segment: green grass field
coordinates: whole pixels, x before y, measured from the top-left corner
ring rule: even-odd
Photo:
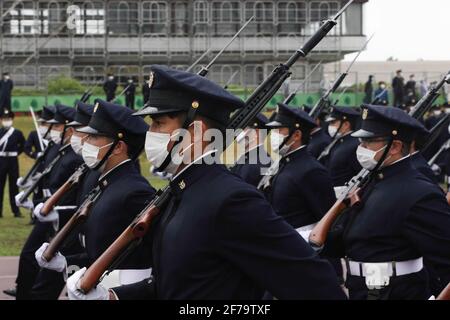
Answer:
[[[0,256],[13,256],[18,255],[32,227],[29,223],[30,221],[30,215],[29,210],[21,209],[21,211],[23,218],[14,218],[10,208],[8,188],[6,187],[3,197],[3,218],[0,219]],[[157,189],[162,187],[167,183],[150,175],[149,170],[149,164],[142,153],[140,159],[142,174],[149,180],[153,187]],[[22,131],[26,139],[30,131],[34,130],[34,128],[31,117],[17,117],[14,122],[14,127]],[[24,176],[35,162],[23,153],[19,158],[20,175]]]

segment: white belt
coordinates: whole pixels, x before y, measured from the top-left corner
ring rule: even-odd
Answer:
[[[384,267],[387,271],[389,277],[394,276],[400,276],[420,272],[423,268],[423,258],[421,257],[416,259],[406,261],[394,262],[368,263],[346,260],[349,274],[353,276],[357,276],[366,277],[368,274],[368,270],[375,268],[379,268]]]
[[[0,157],[16,157],[18,156],[18,152],[0,152]]]
[[[305,241],[307,241],[309,240],[309,236],[311,232],[316,225],[318,223],[315,223],[301,227],[295,229],[302,237]]]
[[[152,272],[152,267],[147,269],[131,269],[115,270],[103,277],[102,281],[100,283],[107,289],[119,286],[124,285],[135,283],[141,281],[150,277]]]

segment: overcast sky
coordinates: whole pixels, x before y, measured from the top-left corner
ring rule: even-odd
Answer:
[[[450,41],[449,37],[450,23],[450,0],[370,0],[365,5],[365,34],[370,35],[376,33],[368,47],[367,51],[362,54],[359,60],[372,61],[383,61],[392,56],[400,60],[450,60]],[[353,55],[347,55],[345,60],[351,60]]]

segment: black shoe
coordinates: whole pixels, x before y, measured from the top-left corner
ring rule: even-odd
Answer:
[[[18,213],[14,213],[14,217],[17,218],[22,218],[23,217],[21,213],[19,211]]]
[[[16,297],[16,288],[11,288],[9,289],[3,290],[3,293],[10,296],[15,297]]]

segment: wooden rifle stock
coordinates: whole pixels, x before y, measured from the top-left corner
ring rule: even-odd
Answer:
[[[87,165],[83,165],[78,168],[66,182],[45,202],[41,210],[41,215],[44,216],[48,215],[59,202],[64,195],[72,189],[75,185],[79,183],[80,178],[87,170]]]
[[[439,295],[436,300],[450,300],[450,282],[446,287]]]
[[[317,224],[310,233],[309,240],[310,245],[316,250],[320,250],[324,246],[328,233],[337,217],[348,207],[344,200],[338,200],[328,211],[325,215]]]
[[[126,228],[122,233],[85,272],[79,283],[79,287],[82,292],[87,293],[97,285],[105,271],[107,271],[117,260],[133,242],[143,237],[147,232],[154,218],[159,214],[161,209],[170,197],[169,189],[166,188],[138,215],[131,225]]]
[[[50,242],[49,245],[44,252],[42,256],[48,263],[52,259],[59,250],[64,243],[67,238],[76,227],[86,220],[91,206],[93,202],[91,199],[87,199],[80,209],[74,214],[64,226],[55,236]]]

